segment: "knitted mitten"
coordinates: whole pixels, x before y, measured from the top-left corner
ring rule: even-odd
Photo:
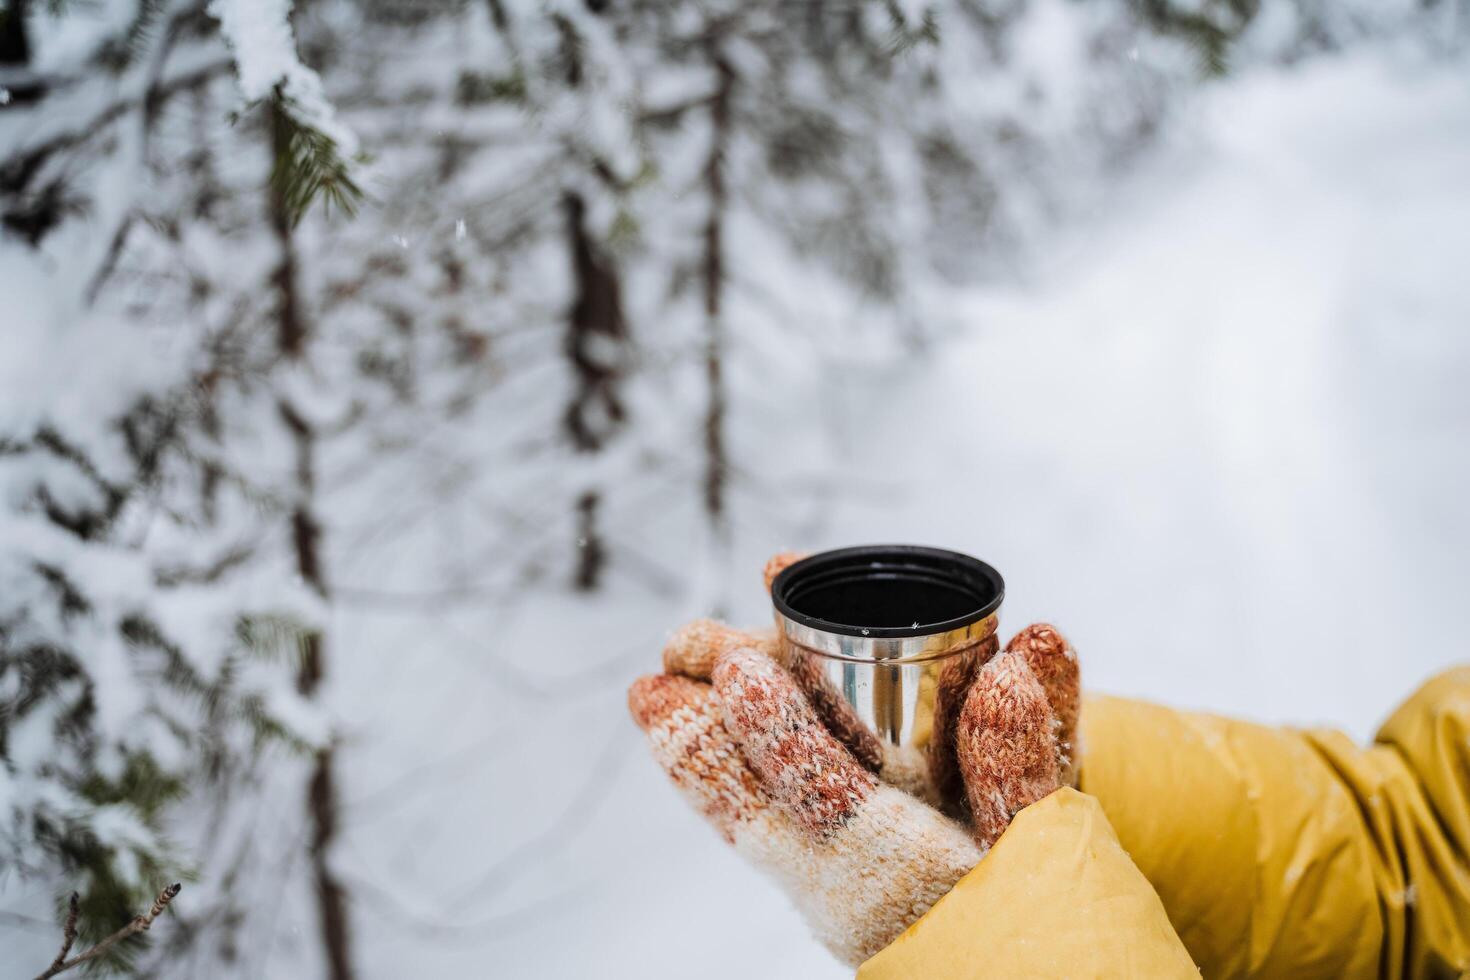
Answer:
[[[772,631],[746,632],[712,620],[697,620],[674,633],[663,651],[664,675],[638,679],[629,692],[630,711],[651,742],[655,757],[692,804],[746,857],[781,883],[822,941],[840,958],[855,965],[880,950],[919,917],[976,864],[1021,809],[1063,785],[1076,785],[1076,749],[1080,686],[1076,655],[1057,629],[1040,623],[1019,632],[999,655],[993,634],[945,665],[936,683],[933,730],[927,751],[887,747],[865,728],[840,693],[828,687],[810,658],[794,656]],[[788,553],[775,556],[764,569],[767,589],[779,572],[802,556]],[[924,800],[967,818],[969,829],[943,815]]]
[[[639,679],[629,692],[630,711],[650,739],[655,757],[686,797],[742,854],[781,883],[823,943],[845,962],[858,963],[880,950],[945,894],[982,857],[1020,809],[1062,785],[1076,733],[1077,659],[1060,634],[1047,625],[1030,627],[975,673],[953,722],[953,753],[973,814],[970,831],[913,796],[881,780],[836,738],[820,720],[797,681],[777,662],[774,644],[738,645],[739,631],[705,620],[678,633],[664,654],[671,673]],[[710,683],[675,672],[703,666]]]
[[[1080,680],[1076,654],[1055,627],[1037,623],[1016,634],[1003,652],[980,667],[961,708],[954,735],[954,748],[966,793],[975,839],[988,846],[996,840],[1020,810],[1064,785],[1076,786],[1077,725],[1080,702]]]
[[[954,815],[974,814],[974,822],[987,828],[983,838],[993,840],[1019,809],[1061,785],[1076,786],[1077,729],[1080,704],[1080,681],[1077,656],[1060,632],[1048,624],[1033,624],[1016,634],[999,657],[994,637],[985,638],[972,655],[954,658],[942,671],[936,689],[933,736],[926,759],[919,762],[882,744],[860,721],[840,693],[828,688],[810,659],[789,659],[772,631],[746,631],[703,618],[676,630],[662,653],[665,672],[708,681],[720,655],[738,649],[753,649],[788,668],[824,725],[869,772]],[[1006,791],[997,797],[997,786],[1004,784]]]
[[[984,854],[963,827],[911,796],[876,779],[821,725],[793,679],[767,655],[741,648],[716,658],[712,684],[669,674],[639,679],[628,694],[631,713],[649,737],[656,759],[692,804],[746,857],[781,883],[821,941],[841,960],[855,965],[877,952],[932,906]]]

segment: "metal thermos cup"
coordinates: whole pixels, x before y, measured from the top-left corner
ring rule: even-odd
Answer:
[[[956,659],[977,656],[982,645],[995,634],[1005,586],[1001,575],[987,563],[957,552],[919,546],[881,545],[846,548],[812,555],[789,566],[773,580],[771,592],[785,659],[820,706],[830,725],[835,714],[842,725],[862,731],[841,733],[850,746],[857,740],[875,744],[879,766],[905,759],[919,783],[934,728],[936,696],[943,686],[946,669],[958,674]]]

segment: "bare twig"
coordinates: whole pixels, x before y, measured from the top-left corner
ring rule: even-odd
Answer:
[[[37,976],[34,980],[46,980],[78,965],[98,958],[115,945],[132,936],[149,929],[156,918],[161,915],[181,889],[181,883],[173,883],[161,891],[147,913],[136,917],[126,925],[98,943],[90,949],[70,959],[66,958],[76,938],[79,913],[79,896],[74,892],[71,897],[69,913],[65,924],[63,945],[56,959],[47,970]]]
[[[74,891],[70,894],[68,914],[64,926],[63,944],[50,968],[53,972],[59,972],[63,967],[77,936],[77,923],[80,911],[80,894]]]

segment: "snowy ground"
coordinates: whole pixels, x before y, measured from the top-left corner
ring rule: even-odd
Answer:
[[[787,541],[746,521],[737,546],[746,569],[736,618],[765,621],[757,570],[768,551],[889,540],[947,545],[989,558],[1008,576],[1007,629],[1044,617],[1066,628],[1081,651],[1089,687],[1274,721],[1334,722],[1361,738],[1420,677],[1465,655],[1457,632],[1470,582],[1470,394],[1470,93],[1460,65],[1434,69],[1381,54],[1361,54],[1291,72],[1252,75],[1206,95],[1166,152],[1114,194],[1107,211],[1057,241],[1031,282],[979,291],[967,300],[973,335],[934,354],[920,376],[854,368],[847,403],[869,406],[848,424],[849,467],[865,492],[840,501],[810,540]],[[336,627],[337,647],[360,658],[342,680],[352,739],[345,752],[346,838],[339,862],[354,894],[359,958],[367,976],[839,977],[847,974],[807,937],[781,895],[748,870],[684,807],[643,752],[622,702],[627,681],[656,665],[660,636],[689,610],[614,591],[596,606],[539,603],[514,609],[350,610]],[[786,448],[773,442],[765,465],[779,468]],[[882,475],[891,460],[908,480]]]

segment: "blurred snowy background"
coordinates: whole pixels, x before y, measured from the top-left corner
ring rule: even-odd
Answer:
[[[622,698],[675,624],[702,613],[766,622],[758,570],[771,552],[898,540],[952,547],[991,560],[1008,578],[1003,630],[1046,618],[1071,634],[1089,687],[1276,722],[1334,722],[1361,738],[1421,677],[1465,656],[1456,638],[1470,577],[1470,2],[1317,3],[1312,0],[772,0],[768,2],[321,0],[276,0],[4,0],[0,28],[0,977],[32,977],[55,956],[67,894],[83,893],[83,945],[124,923],[168,879],[186,883],[167,919],[109,966],[160,977],[637,976],[842,977],[783,901],[685,807],[645,755]]]

